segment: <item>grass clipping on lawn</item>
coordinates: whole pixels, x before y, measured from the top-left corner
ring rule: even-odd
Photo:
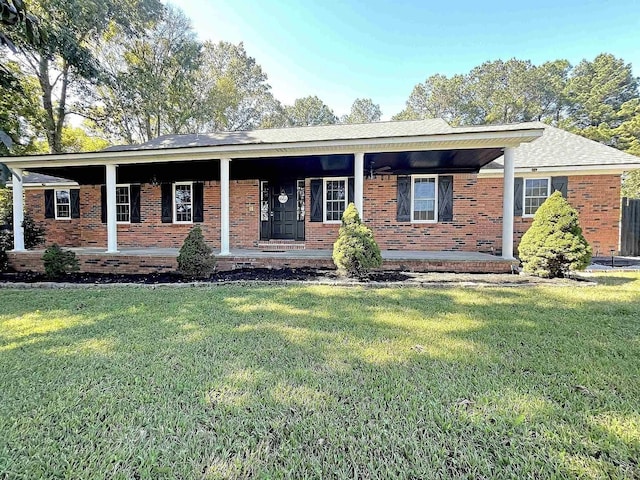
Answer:
[[[226,286],[199,289],[87,288],[56,290],[0,290],[0,478],[309,478],[638,478],[640,451],[640,274],[615,274],[596,287],[384,289],[342,288],[334,286],[252,287]]]

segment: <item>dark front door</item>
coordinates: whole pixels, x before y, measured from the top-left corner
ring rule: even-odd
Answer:
[[[292,181],[277,181],[272,183],[271,188],[271,210],[272,214],[271,223],[271,239],[289,239],[296,240],[297,214],[296,180]]]

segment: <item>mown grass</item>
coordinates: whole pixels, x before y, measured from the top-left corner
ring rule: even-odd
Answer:
[[[233,287],[152,290],[145,288],[38,290],[0,290],[0,478],[391,478],[640,478],[640,274],[603,277],[604,286],[577,288],[543,287],[508,289],[376,289],[321,287]]]

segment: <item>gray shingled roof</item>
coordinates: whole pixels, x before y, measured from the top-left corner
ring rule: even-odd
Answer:
[[[496,132],[538,128],[544,128],[543,136],[529,143],[522,144],[516,149],[515,162],[518,168],[638,164],[640,168],[640,158],[585,138],[539,122],[526,122],[514,124],[452,127],[442,119],[429,119],[427,120],[382,122],[363,124],[299,127],[233,132],[220,132],[204,134],[166,135],[138,145],[126,145],[109,147],[104,151],[145,150],[254,144],[284,143],[417,136],[456,133]],[[486,166],[484,170],[503,169],[503,156]]]
[[[67,179],[44,174],[30,172],[26,172],[23,177],[23,184],[41,184],[72,183],[76,183],[75,181]]]
[[[530,168],[576,166],[616,165],[637,164],[640,169],[640,157],[635,156],[586,138],[540,122],[531,122],[526,124],[534,128],[544,128],[544,132],[541,137],[529,143],[521,144],[515,151],[515,168]],[[482,170],[503,169],[504,160],[502,156],[483,168]]]
[[[165,135],[140,145],[125,145],[109,147],[104,151],[117,151],[219,146],[254,144],[285,143],[340,140],[365,139],[392,137],[405,137],[456,133],[494,131],[506,131],[532,128],[531,124],[526,123],[506,125],[497,125],[462,127],[452,127],[442,119],[430,119],[426,120],[381,122],[364,124],[347,124],[299,127],[233,132],[220,132],[203,134]]]

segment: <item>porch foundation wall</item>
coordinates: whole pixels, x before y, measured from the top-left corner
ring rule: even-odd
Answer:
[[[81,273],[136,274],[167,273],[177,271],[177,257],[169,255],[144,255],[93,253],[78,253],[77,257]],[[383,263],[381,270],[393,271],[477,273],[510,273],[512,269],[512,262],[498,259],[487,261],[452,260],[386,259]],[[226,256],[217,258],[216,270],[223,271],[247,268],[309,268],[336,269],[331,258],[305,258],[233,256]],[[24,252],[8,252],[9,263],[12,269],[19,272],[44,272],[42,257],[43,251],[28,251]]]

